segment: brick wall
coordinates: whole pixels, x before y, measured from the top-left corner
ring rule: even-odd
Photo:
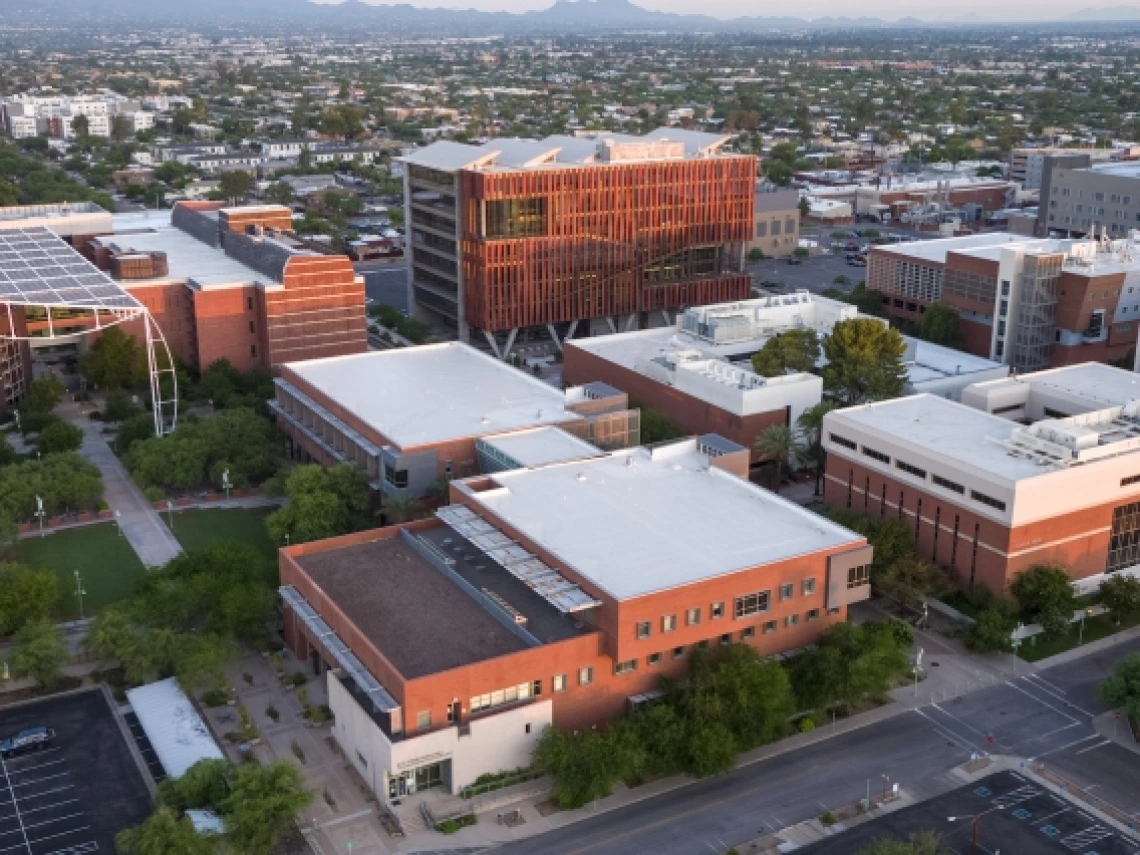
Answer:
[[[265,327],[262,311],[262,291],[258,286],[252,286],[196,291],[194,295],[199,366],[203,370],[218,359],[227,358],[238,370],[246,371],[252,368],[266,366]]]
[[[367,352],[366,313],[363,279],[356,276],[350,261],[344,256],[298,256],[287,261],[281,288],[268,287],[265,292],[265,316],[267,365],[276,367],[287,362]]]

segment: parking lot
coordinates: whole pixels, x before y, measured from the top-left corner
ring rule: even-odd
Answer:
[[[0,760],[0,855],[80,855],[91,852],[115,852],[114,837],[119,830],[139,824],[151,813],[151,796],[103,691],[94,689],[0,709],[0,739],[42,725],[56,730],[54,743],[40,750]]]
[[[936,798],[878,818],[803,849],[804,855],[847,855],[880,838],[906,839],[910,834],[931,830],[940,835],[944,846],[951,852],[961,855],[970,852],[974,818],[978,817],[977,852],[1017,855],[1021,853],[1079,855],[1137,855],[1140,847],[1093,814],[1044,786],[1014,772],[1000,772]]]

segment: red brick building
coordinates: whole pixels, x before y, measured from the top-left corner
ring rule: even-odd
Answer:
[[[439,519],[281,550],[280,563],[286,639],[298,655],[329,666],[330,702],[336,715],[335,736],[356,768],[382,798],[397,798],[411,788],[441,785],[457,790],[480,774],[525,765],[544,725],[575,730],[592,727],[653,696],[663,675],[681,676],[694,649],[740,641],[771,655],[810,644],[825,627],[845,619],[847,604],[867,597],[870,549],[861,537],[745,481],[748,452],[715,436],[577,461],[499,473],[452,483],[451,505],[438,511]]]

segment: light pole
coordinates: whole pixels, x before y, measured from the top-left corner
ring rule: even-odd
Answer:
[[[174,527],[173,522],[173,508],[174,506],[173,501],[168,499],[167,502],[168,517],[170,530],[173,534]]]
[[[222,474],[222,487],[225,492],[227,503],[230,498],[230,493],[232,486],[229,475],[229,470],[227,467]]]
[[[1001,805],[974,815],[951,816],[947,818],[947,822],[953,822],[961,820],[972,820],[970,855],[976,855],[977,851],[977,843],[981,817],[991,812],[1003,810],[1005,806]]]
[[[121,525],[121,512],[117,508],[114,512],[114,515],[117,526],[117,531],[119,536],[123,536],[123,533]]]
[[[83,587],[79,570],[77,568],[74,572],[76,587],[75,593],[78,599],[80,619],[84,620],[83,597],[86,593]]]
[[[21,423],[20,412],[17,408],[14,412],[15,424],[17,431],[21,431]]]
[[[1079,647],[1083,642],[1083,633],[1086,616],[1091,616],[1092,608],[1087,608],[1082,611],[1081,615],[1078,645]]]
[[[39,519],[41,535],[42,539],[44,536],[44,519],[46,515],[43,504],[42,498],[37,494],[36,499],[37,508],[35,515]]]

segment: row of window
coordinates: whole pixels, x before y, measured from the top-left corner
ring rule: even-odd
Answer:
[[[979,491],[970,489],[970,498],[980,503],[1001,511],[1006,511],[1006,503]],[[965,487],[942,476],[933,473],[930,477],[934,484],[960,494],[965,494]],[[927,479],[928,473],[923,469],[896,458],[895,463],[896,468],[923,480]],[[890,465],[892,461],[890,456],[866,446],[862,446],[862,454],[885,464]],[[837,444],[854,450],[859,446],[854,442],[831,432],[830,437],[831,441]]]
[[[738,619],[767,611],[769,607],[771,592],[766,590],[737,597],[734,602],[734,616]],[[685,610],[685,626],[699,626],[702,618],[702,610],[699,606]],[[652,633],[652,621],[640,621],[635,624],[635,635],[638,640],[649,638]],[[795,583],[788,582],[780,585],[778,589],[779,602],[783,602],[792,599],[795,595]],[[671,614],[661,617],[661,631],[666,634],[677,629],[677,615]],[[725,617],[725,602],[719,601],[709,605],[709,620],[715,620]],[[816,581],[814,577],[800,580],[801,594],[808,597],[816,592]]]

